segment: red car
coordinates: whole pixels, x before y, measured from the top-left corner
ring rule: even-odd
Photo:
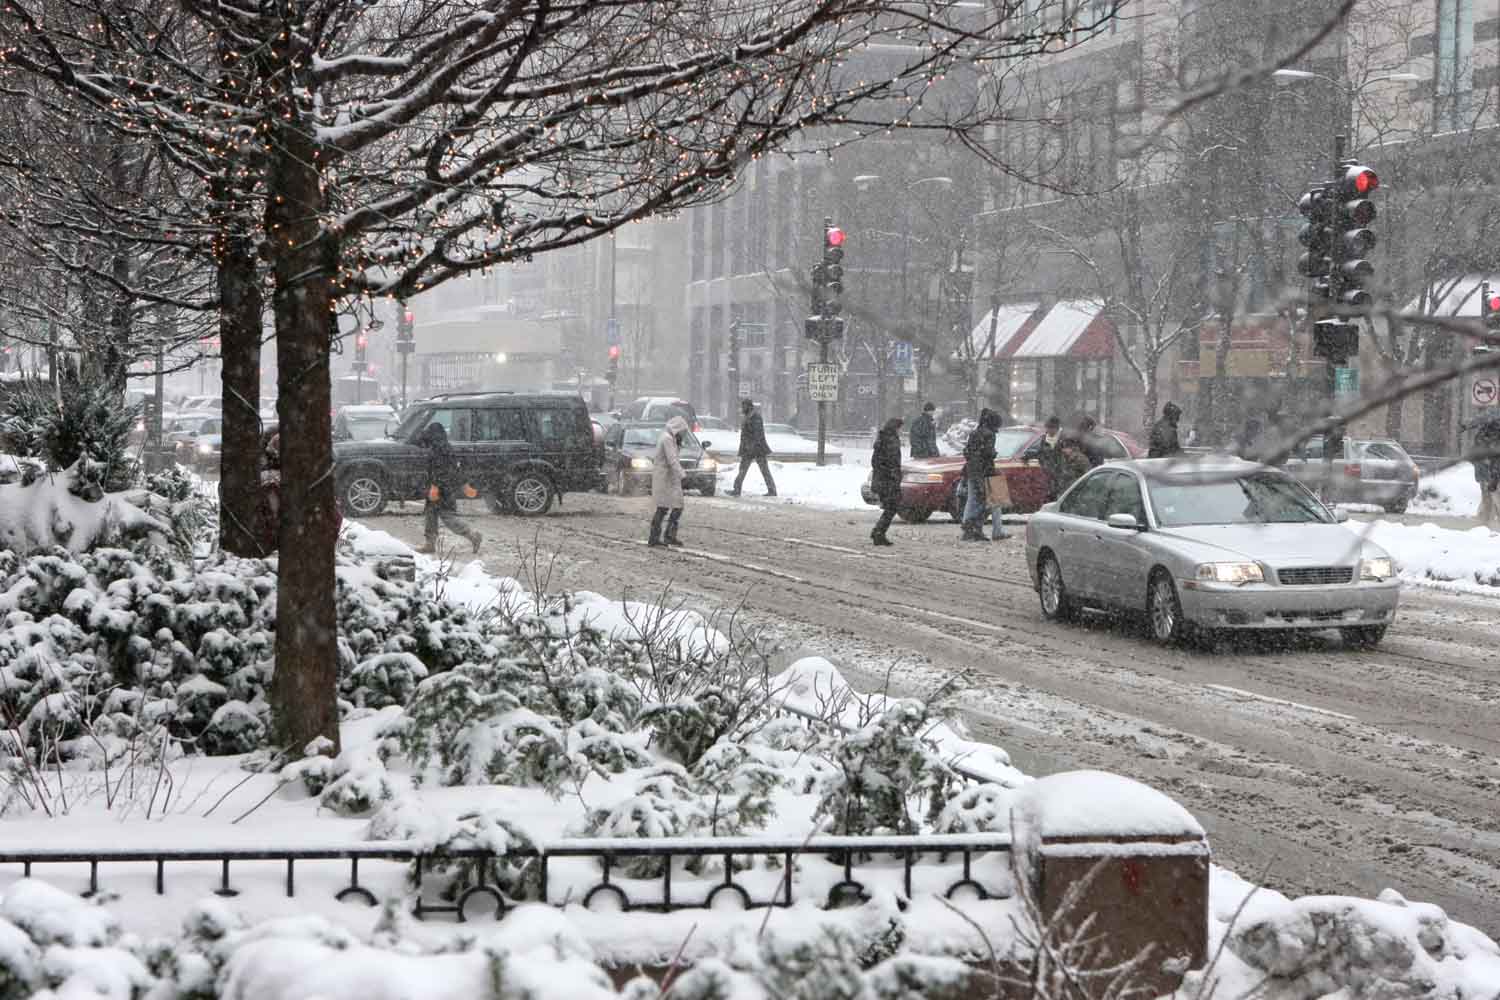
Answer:
[[[936,457],[903,461],[900,516],[906,522],[923,523],[935,512],[946,512],[957,522],[961,517],[961,504],[957,489],[963,473],[963,456]],[[1011,500],[1010,510],[1020,513],[1036,512],[1047,500],[1048,480],[1036,459],[1037,448],[1045,433],[1042,425],[1012,425],[996,432],[996,473],[1005,475]],[[1145,457],[1146,451],[1131,435],[1107,428],[1096,428],[1094,444],[1107,460]],[[862,497],[868,504],[879,505],[867,479],[862,488]]]

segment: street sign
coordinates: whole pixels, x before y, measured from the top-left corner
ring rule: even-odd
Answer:
[[[1500,394],[1500,385],[1497,385],[1497,379],[1492,376],[1480,376],[1475,378],[1472,385],[1471,396],[1474,405],[1478,407],[1485,407],[1495,405]]]
[[[618,346],[621,344],[620,333],[620,326],[618,318],[609,318],[607,321],[607,346]]]
[[[834,401],[838,400],[839,376],[838,364],[828,363],[810,363],[807,367],[807,379],[810,396],[813,401]]]
[[[901,376],[908,377],[914,375],[913,347],[910,342],[902,341],[897,341],[893,344],[891,359],[893,373]]]
[[[1348,396],[1357,395],[1359,391],[1358,369],[1350,367],[1335,367],[1335,375],[1334,388],[1335,396]]]
[[[395,345],[396,349],[399,354],[409,354],[414,352],[414,341],[410,340],[398,340]]]

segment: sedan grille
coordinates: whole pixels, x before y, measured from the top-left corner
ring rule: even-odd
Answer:
[[[696,460],[681,460],[680,464],[684,470],[695,470],[698,464]]]
[[[1348,584],[1353,578],[1353,567],[1324,566],[1326,567],[1302,567],[1277,569],[1278,581],[1283,585],[1294,586],[1303,586],[1341,584]]]

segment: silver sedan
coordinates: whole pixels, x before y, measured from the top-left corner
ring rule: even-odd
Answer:
[[[1069,621],[1083,606],[1145,614],[1154,637],[1165,644],[1222,630],[1339,629],[1346,645],[1367,648],[1379,643],[1393,619],[1399,602],[1399,585],[1391,558],[1383,549],[1355,533],[1300,483],[1278,470],[1238,460],[1213,458],[1200,460],[1160,459],[1106,464],[1079,479],[1060,499],[1032,515],[1026,531],[1026,555],[1045,618]]]

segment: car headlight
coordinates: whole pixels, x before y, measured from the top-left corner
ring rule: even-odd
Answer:
[[[639,457],[631,459],[630,464],[631,468],[638,469],[649,469],[653,468],[653,460],[649,458]]]
[[[702,471],[717,471],[719,467],[718,461],[711,458],[704,458],[699,466]]]
[[[1392,560],[1388,557],[1362,559],[1360,565],[1360,580],[1368,580],[1381,581],[1392,578],[1395,574]]]
[[[927,473],[919,472],[904,473],[901,481],[909,483],[940,483],[944,481],[944,477],[942,473],[929,472]]]
[[[204,455],[211,454],[213,449],[211,444],[204,442],[197,445],[197,452]]]
[[[1197,567],[1196,576],[1198,580],[1239,585],[1254,582],[1263,582],[1264,578],[1263,572],[1259,564],[1251,562],[1222,562],[1201,564]]]

